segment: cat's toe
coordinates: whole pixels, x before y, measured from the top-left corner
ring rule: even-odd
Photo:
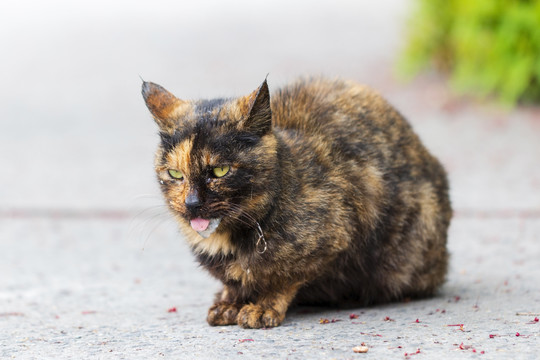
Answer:
[[[217,303],[210,307],[208,311],[207,321],[210,325],[214,326],[225,325],[232,325],[237,323],[237,319],[239,308],[238,304],[221,303]]]
[[[261,318],[264,312],[261,306],[253,304],[250,304],[243,306],[238,315],[237,320],[238,325],[244,328],[259,328],[263,327],[263,322],[262,324]]]
[[[279,326],[283,320],[284,316],[281,316],[278,312],[271,308],[265,309],[259,305],[250,304],[244,306],[240,311],[237,319],[238,325],[244,328],[251,328],[274,327]]]
[[[267,309],[264,313],[262,317],[262,322],[264,325],[264,327],[274,327],[279,326],[282,322],[284,318],[284,316],[280,315],[278,312],[273,309]]]

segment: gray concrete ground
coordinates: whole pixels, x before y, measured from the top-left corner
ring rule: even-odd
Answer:
[[[33,359],[143,359],[288,358],[292,359],[473,358],[538,359],[540,327],[540,251],[540,108],[521,108],[509,111],[490,104],[478,104],[450,97],[441,80],[430,76],[404,85],[393,79],[392,67],[403,40],[403,20],[410,9],[411,1],[345,2],[199,2],[107,3],[103,0],[82,5],[58,0],[50,2],[24,1],[2,3],[0,11],[1,80],[0,110],[0,358]],[[206,311],[219,284],[198,268],[162,205],[152,171],[152,156],[158,136],[139,95],[140,77],[154,81],[187,98],[245,94],[255,88],[268,72],[271,88],[300,75],[319,74],[349,78],[375,86],[406,115],[429,148],[440,158],[449,171],[455,215],[448,240],[452,258],[448,281],[436,298],[367,308],[299,308],[290,311],[283,326],[269,330],[245,330],[234,327],[209,327],[205,322]],[[365,342],[369,352],[357,355],[352,348]]]

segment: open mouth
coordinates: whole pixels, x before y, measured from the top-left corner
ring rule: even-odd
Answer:
[[[201,236],[205,238],[209,237],[217,228],[220,224],[221,218],[206,219],[200,218],[195,218],[190,220],[190,224],[193,229]]]

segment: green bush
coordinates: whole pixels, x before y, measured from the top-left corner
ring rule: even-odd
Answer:
[[[403,73],[410,75],[416,74],[421,70],[432,66],[439,70],[449,74],[451,83],[456,90],[463,93],[473,93],[482,96],[496,94],[503,102],[513,104],[519,101],[532,101],[540,104],[540,0],[416,0],[416,8],[410,22],[407,46],[400,65]]]

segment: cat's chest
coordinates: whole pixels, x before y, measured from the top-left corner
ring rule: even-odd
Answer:
[[[232,243],[230,232],[215,232],[206,238],[201,236],[187,223],[181,218],[179,222],[182,231],[185,236],[188,243],[194,253],[209,259],[221,257],[222,258],[235,254],[237,250],[236,246]]]
[[[255,281],[255,275],[260,273],[257,262],[249,256],[244,255],[234,243],[229,232],[215,233],[207,238],[203,238],[193,231],[188,227],[183,227],[189,244],[201,265],[207,269],[213,276],[224,282],[238,282],[244,285],[249,285]]]
[[[261,271],[259,264],[251,262],[246,258],[242,256],[238,257],[232,254],[224,255],[209,255],[205,253],[196,253],[196,256],[200,264],[214,277],[226,284],[239,284],[245,287],[252,287],[255,283],[259,283],[266,277],[261,275],[264,271]]]
[[[232,281],[233,282],[238,282],[245,286],[255,283],[255,274],[258,272],[257,269],[253,269],[249,264],[244,261],[237,259],[235,259],[228,264],[224,269],[223,276],[226,282]]]

